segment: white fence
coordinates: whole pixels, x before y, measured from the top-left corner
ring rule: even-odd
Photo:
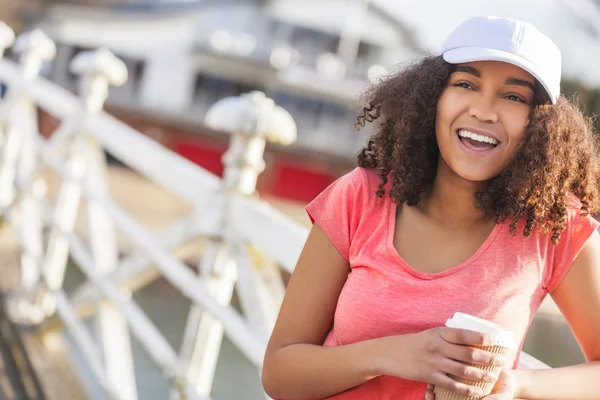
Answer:
[[[285,291],[279,268],[292,272],[307,235],[307,231],[263,202],[252,199],[257,177],[264,168],[263,153],[266,141],[293,142],[295,135],[295,125],[289,114],[258,93],[221,101],[209,111],[206,124],[232,132],[230,147],[224,157],[225,173],[222,180],[177,155],[102,111],[109,85],[123,84],[128,77],[124,65],[106,50],[78,55],[71,65],[72,72],[81,75],[81,93],[78,97],[38,76],[42,62],[49,61],[54,54],[54,44],[42,32],[36,31],[20,37],[13,50],[20,55],[20,66],[0,58],[0,78],[9,88],[0,106],[0,213],[11,225],[18,237],[22,250],[20,296],[10,299],[10,316],[23,322],[38,323],[57,313],[109,398],[127,400],[138,399],[128,331],[137,339],[171,382],[173,399],[209,399],[222,336],[226,335],[252,363],[260,369],[265,347]],[[105,150],[155,183],[193,205],[193,212],[157,236],[150,234],[112,201],[107,192]],[[172,348],[161,333],[131,298],[131,279],[146,272],[152,263],[175,288],[193,302],[180,351]],[[196,274],[169,253],[176,246],[194,237],[204,237],[209,241]],[[70,297],[65,294],[62,286],[69,255],[89,280]],[[77,316],[77,309],[93,303],[100,334],[99,344],[90,336]],[[37,126],[38,108],[62,122],[48,141],[42,137]],[[61,177],[60,193],[54,201],[47,194],[39,172],[49,167]],[[138,249],[124,260],[119,260],[118,230]],[[78,236],[74,229],[80,207],[88,220],[88,235]],[[250,247],[258,249],[272,261],[256,269],[249,254]],[[11,30],[0,24],[0,54],[12,45]],[[230,306],[234,286],[239,293],[243,316]],[[524,354],[521,360],[524,367],[545,367],[538,361]]]

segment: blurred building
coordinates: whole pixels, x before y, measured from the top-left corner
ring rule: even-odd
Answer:
[[[0,0],[0,21],[4,21],[17,31],[20,31],[24,20],[27,16],[37,12],[45,7],[44,0]]]
[[[49,8],[59,4],[81,5],[92,6],[103,6],[119,4],[130,3],[137,0],[2,0],[0,3],[0,20],[10,25],[15,31],[20,32],[23,26],[27,26],[33,21],[38,20],[43,13]]]
[[[17,16],[20,0],[4,0],[0,5],[0,19],[5,21],[12,26],[18,25],[18,16]]]
[[[131,77],[125,87],[112,90],[108,108],[111,113],[181,154],[216,173],[221,173],[220,157],[227,144],[227,137],[221,133],[209,131],[201,124],[207,108],[219,99],[255,90],[263,91],[294,116],[299,130],[297,143],[289,148],[270,146],[266,156],[268,170],[258,186],[262,192],[303,201],[309,200],[340,174],[352,167],[356,154],[366,137],[353,132],[358,96],[365,86],[402,60],[414,57],[419,51],[411,33],[402,23],[366,0],[211,0],[182,2],[162,0],[128,1],[105,1],[96,6],[63,5],[51,8],[37,24],[58,43],[58,57],[46,75],[64,87],[76,89],[76,77],[69,73],[68,64],[79,51],[108,47],[127,63]],[[47,120],[46,130],[51,129],[52,121]]]

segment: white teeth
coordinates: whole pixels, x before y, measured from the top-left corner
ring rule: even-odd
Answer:
[[[485,136],[481,135],[465,130],[459,130],[458,135],[459,133],[459,136],[465,138],[463,137],[469,138],[476,141],[493,144],[493,145],[497,145],[498,144],[498,140]]]

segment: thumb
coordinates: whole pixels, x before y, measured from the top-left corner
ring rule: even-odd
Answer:
[[[514,400],[514,398],[512,394],[509,390],[503,390],[503,388],[499,388],[495,390],[494,390],[492,394],[489,395],[482,398],[482,400]]]

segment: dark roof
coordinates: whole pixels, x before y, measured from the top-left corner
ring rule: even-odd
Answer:
[[[263,3],[267,0],[138,0],[130,1],[125,0],[109,2],[104,7],[121,11],[127,11],[161,13],[173,11],[178,11],[188,9],[195,9],[206,6],[222,5],[228,3],[238,4],[247,3]]]
[[[132,1],[134,2],[128,1],[109,3],[103,7],[106,8],[126,12],[130,11],[135,12],[162,13],[168,13],[174,11],[180,11],[190,9],[196,9],[204,3],[206,2],[202,0],[145,0],[141,1]]]

